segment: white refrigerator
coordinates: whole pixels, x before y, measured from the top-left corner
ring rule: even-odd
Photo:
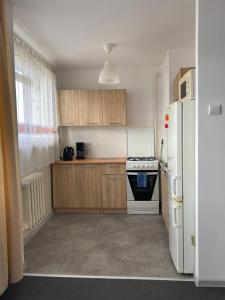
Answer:
[[[169,242],[170,252],[177,272],[191,274],[194,272],[194,261],[195,257],[194,242],[195,229],[194,214],[195,180],[195,100],[189,100],[181,102],[175,102],[170,105],[168,111],[169,120],[168,123],[168,171],[169,193]]]

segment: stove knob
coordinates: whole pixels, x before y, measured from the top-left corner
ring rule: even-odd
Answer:
[[[146,164],[144,167],[147,168],[150,166]]]
[[[154,166],[150,164],[148,167],[151,168]]]
[[[137,165],[137,168],[140,168],[140,165]]]
[[[132,166],[135,168],[138,166],[136,164]]]

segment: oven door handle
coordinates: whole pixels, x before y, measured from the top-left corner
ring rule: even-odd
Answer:
[[[138,175],[138,173],[142,173],[144,171],[140,171],[136,172],[126,172],[128,176],[129,175]],[[146,172],[146,175],[158,175],[158,172]]]

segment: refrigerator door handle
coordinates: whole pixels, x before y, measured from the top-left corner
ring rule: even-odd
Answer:
[[[177,214],[178,210],[182,209],[180,208],[182,207],[175,205],[177,206],[173,206],[173,227],[179,227],[183,225],[181,224],[179,224]]]
[[[177,200],[178,201],[182,201],[182,196],[178,194],[180,193],[177,192],[177,189],[179,192],[178,186],[176,186],[180,183],[177,181],[181,180],[181,176],[173,176],[172,179],[172,194],[173,198]]]
[[[176,211],[177,207],[174,206],[173,209],[173,227],[177,227],[177,222]]]
[[[172,193],[173,197],[177,198],[176,197],[176,184],[177,176],[173,176],[172,179]]]

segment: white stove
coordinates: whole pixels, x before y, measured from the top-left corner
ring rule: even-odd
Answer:
[[[142,170],[140,171],[149,170],[158,170],[158,159],[157,161],[155,157],[149,156],[151,157],[128,157],[127,161],[126,162],[126,170]]]
[[[159,214],[159,196],[158,173],[158,166],[159,164],[155,157],[150,156],[148,157],[128,157],[126,164],[127,181],[128,211],[129,214]]]

